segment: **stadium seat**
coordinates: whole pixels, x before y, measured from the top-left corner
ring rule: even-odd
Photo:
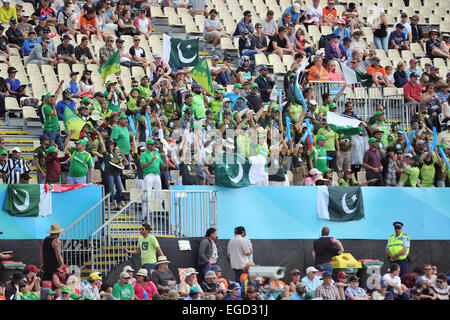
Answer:
[[[411,47],[411,51],[416,59],[423,57],[427,56],[426,55],[425,51],[422,48],[419,43],[413,43],[409,46]]]
[[[23,109],[23,118],[26,120],[40,120],[39,116],[38,116],[34,107],[26,106],[24,106]]]

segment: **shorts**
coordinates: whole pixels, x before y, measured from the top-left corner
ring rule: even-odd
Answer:
[[[207,43],[212,43],[214,40],[217,34],[221,34],[220,33],[219,31],[211,31],[204,35],[204,38]]]

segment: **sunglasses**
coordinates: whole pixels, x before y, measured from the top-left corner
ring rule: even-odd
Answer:
[[[256,293],[256,291],[248,291],[249,295],[250,294]]]
[[[431,268],[426,268],[424,269],[425,271],[432,270]]]
[[[135,39],[134,42],[140,42],[140,39]]]

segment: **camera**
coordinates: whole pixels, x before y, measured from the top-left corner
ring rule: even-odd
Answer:
[[[253,277],[274,278],[283,278],[285,274],[286,268],[287,267],[273,266],[261,266],[255,267],[257,266],[253,267],[250,267],[248,271],[249,276]]]

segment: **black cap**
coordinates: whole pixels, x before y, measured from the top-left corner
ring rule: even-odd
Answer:
[[[79,72],[73,71],[70,73],[70,76],[77,75],[79,74]]]
[[[26,180],[30,180],[30,177],[28,173],[23,173],[20,175],[20,179]]]
[[[116,38],[116,43],[124,43],[124,40],[123,40],[119,38],[117,40]]]
[[[401,222],[397,222],[399,221],[393,223],[394,228],[395,227],[399,226],[402,227],[403,227],[403,223]]]
[[[19,281],[25,278],[25,275],[21,272],[17,272],[13,274],[11,278],[12,281],[15,282]]]

